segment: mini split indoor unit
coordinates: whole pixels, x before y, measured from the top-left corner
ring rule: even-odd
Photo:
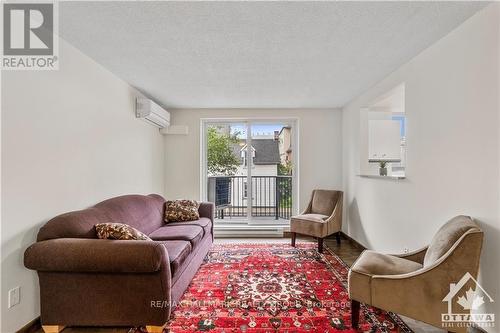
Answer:
[[[143,119],[156,126],[160,128],[165,128],[170,126],[170,113],[150,99],[138,97],[136,100],[136,117]]]

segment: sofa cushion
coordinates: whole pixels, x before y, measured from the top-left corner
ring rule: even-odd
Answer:
[[[192,247],[189,241],[177,240],[171,240],[169,241],[163,241],[161,242],[167,250],[170,264],[171,272],[171,276],[173,277],[182,270],[179,269],[184,263],[186,259],[189,255],[191,253]]]
[[[152,239],[141,232],[134,228],[126,224],[118,223],[101,223],[95,225],[95,227],[98,238],[103,239],[128,240],[150,240]]]
[[[210,219],[205,217],[201,217],[200,219],[192,221],[185,222],[181,222],[169,223],[168,226],[183,225],[196,225],[202,227],[204,231],[204,235],[208,235],[211,231],[212,223]]]
[[[192,200],[176,200],[172,201],[166,201],[165,208],[165,222],[178,222],[198,220],[199,218],[199,211],[198,213],[199,206],[199,202]]]
[[[146,234],[148,234],[164,225],[163,214],[165,200],[159,195],[152,194],[147,196],[139,195],[128,195],[112,198],[99,203],[92,207],[83,210],[65,213],[55,217],[42,226],[37,236],[37,241],[40,241],[59,238],[97,238],[96,231],[94,226],[99,223],[118,222],[126,224]]]
[[[165,240],[182,240],[189,241],[193,247],[197,245],[203,236],[203,228],[197,225],[186,225],[182,223],[176,225],[168,225],[161,227],[155,231],[148,235],[154,240],[162,241]]]

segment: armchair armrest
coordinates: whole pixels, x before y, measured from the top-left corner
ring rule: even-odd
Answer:
[[[428,246],[426,246],[422,248],[408,253],[402,254],[393,254],[393,256],[413,261],[414,262],[421,264],[423,264],[424,258],[428,248]]]
[[[160,243],[152,241],[133,240],[78,239],[74,238],[62,238],[38,242],[27,248],[24,255],[24,263],[27,268],[39,271],[66,272],[91,272],[136,273],[157,272],[165,267],[169,270],[167,249]]]
[[[215,206],[215,204],[211,202],[201,202],[198,210],[199,212],[200,217],[204,217],[209,218],[213,223],[214,218]]]
[[[335,206],[332,212],[328,218],[325,220],[328,222],[333,221],[340,216],[341,216],[343,207],[342,198],[342,196],[341,196],[338,203]]]
[[[342,227],[342,223],[343,203],[343,193],[341,192],[338,199],[336,204],[331,214],[326,220],[326,222],[329,226],[329,233],[340,231]]]
[[[373,275],[371,279],[371,305],[389,311],[415,318],[433,325],[442,325],[441,314],[447,312],[446,303],[442,300],[450,291],[450,285],[458,282],[467,272],[475,278],[477,275],[483,234],[479,231],[469,230],[457,240],[451,248],[435,262],[413,272],[394,275]],[[422,253],[423,249],[415,253]]]

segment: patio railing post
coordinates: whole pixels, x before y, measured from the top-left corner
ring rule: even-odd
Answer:
[[[275,177],[275,219],[278,220],[279,218],[279,211],[280,193],[278,183],[279,182],[279,178],[277,177]]]

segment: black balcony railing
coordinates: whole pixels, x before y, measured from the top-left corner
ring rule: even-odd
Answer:
[[[248,209],[250,207],[252,217],[282,219],[289,219],[292,211],[292,176],[251,176],[251,191],[248,185],[248,180],[247,176],[218,176],[216,177],[208,177],[208,200],[216,203],[216,218],[222,219],[247,217]],[[251,193],[252,197],[248,197]]]

